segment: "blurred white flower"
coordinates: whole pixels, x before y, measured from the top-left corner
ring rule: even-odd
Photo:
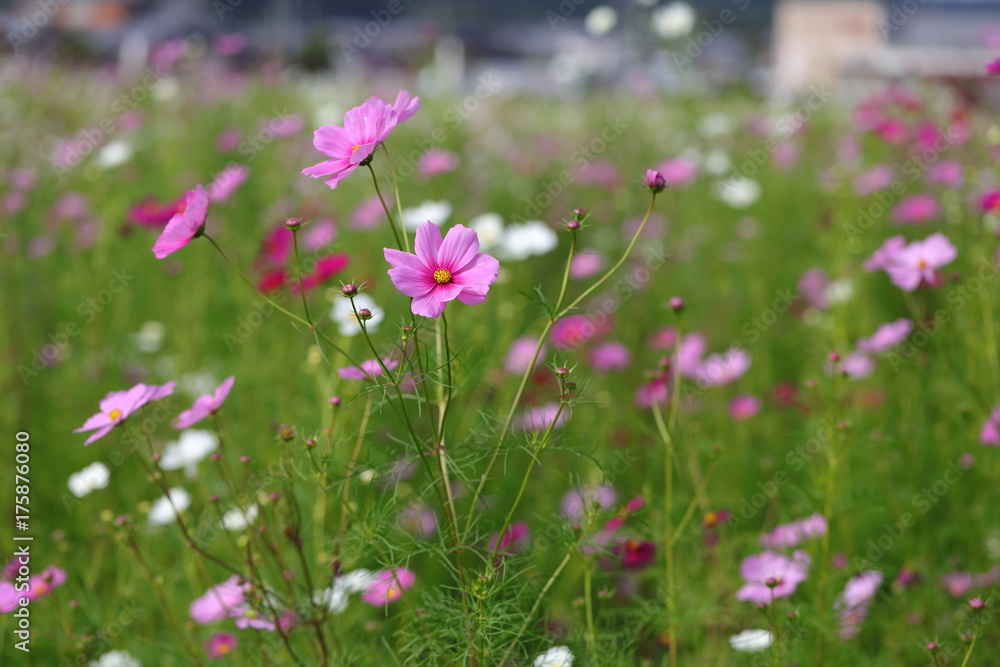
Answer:
[[[116,139],[111,141],[100,150],[96,155],[94,163],[99,167],[103,169],[111,169],[119,166],[127,162],[133,154],[133,148],[130,143],[122,139]]]
[[[69,477],[68,486],[72,494],[78,498],[84,497],[95,490],[105,488],[108,484],[110,476],[110,469],[103,463],[99,462],[95,462]]]
[[[143,324],[138,332],[131,335],[131,339],[133,344],[141,353],[152,354],[157,352],[161,349],[165,333],[165,328],[163,324],[157,321],[148,321]]]
[[[338,324],[340,336],[354,336],[361,332],[361,328],[350,300],[344,297],[336,296],[330,315],[331,320]],[[371,333],[376,332],[379,323],[385,319],[385,313],[379,309],[373,298],[365,293],[361,293],[354,297],[354,304],[358,311],[366,308],[372,312],[372,318],[366,321],[367,330]]]
[[[230,531],[237,531],[242,530],[256,521],[259,511],[257,504],[252,504],[244,510],[239,508],[235,508],[227,512],[222,516],[221,523],[223,528]]]
[[[181,92],[181,88],[177,78],[170,76],[166,76],[158,80],[158,81],[152,88],[152,97],[158,102],[169,102],[178,98]]]
[[[177,516],[177,512],[182,512],[190,506],[191,498],[187,491],[181,488],[171,488],[167,496],[157,499],[151,506],[148,512],[147,517],[150,524],[155,525],[165,525],[174,521]]]
[[[718,185],[718,192],[720,199],[733,208],[742,209],[752,205],[759,197],[761,193],[761,187],[756,181],[743,177],[738,176],[721,181]]]
[[[730,643],[733,649],[737,651],[750,653],[763,651],[771,646],[773,642],[773,635],[769,630],[750,629],[730,637]]]
[[[189,395],[196,397],[214,392],[219,383],[211,373],[205,372],[195,372],[193,373],[186,373],[182,375],[178,383],[180,390]]]
[[[854,286],[852,281],[848,278],[842,278],[830,283],[824,291],[824,295],[829,304],[844,303],[849,301],[853,298],[854,292]]]
[[[142,667],[141,663],[130,654],[124,651],[111,651],[103,655],[96,661],[89,662],[90,667]]]
[[[673,39],[685,36],[690,33],[694,26],[696,17],[694,9],[687,2],[677,1],[657,9],[652,12],[652,26],[657,35],[664,39]]]
[[[711,138],[723,136],[730,134],[734,128],[734,122],[732,118],[723,113],[716,112],[705,115],[699,123],[698,128],[699,133],[706,137]]]
[[[432,201],[428,200],[423,202],[416,207],[404,209],[401,214],[404,226],[408,229],[415,229],[420,225],[428,221],[440,226],[450,218],[453,208],[450,202],[446,201]]]
[[[571,667],[573,663],[574,657],[568,646],[556,646],[537,656],[533,663],[533,667]]]
[[[713,175],[720,175],[728,171],[731,165],[731,160],[727,152],[721,149],[712,149],[704,158],[704,167],[706,171]]]
[[[615,9],[606,5],[599,5],[591,10],[585,18],[585,30],[592,35],[601,36],[608,34],[616,25],[618,21],[618,15]]]
[[[331,613],[337,614],[342,612],[346,609],[350,594],[362,593],[368,590],[373,580],[373,573],[365,569],[359,569],[345,574],[335,579],[331,587],[319,592],[314,595],[314,602],[318,605],[326,605]]]
[[[184,468],[188,478],[192,479],[196,478],[198,464],[218,447],[218,440],[214,434],[207,430],[189,429],[181,432],[179,440],[168,442],[164,449],[159,465],[164,470],[175,470]]]
[[[498,259],[515,260],[523,260],[536,255],[543,255],[555,249],[558,244],[558,236],[554,230],[542,221],[533,220],[520,224],[509,225],[504,231],[497,251]]]
[[[480,251],[484,252],[497,245],[501,241],[504,229],[504,223],[501,215],[494,212],[486,212],[475,217],[470,221],[468,226],[476,232],[480,243]]]

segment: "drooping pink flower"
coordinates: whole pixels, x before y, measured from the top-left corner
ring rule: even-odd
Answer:
[[[423,154],[420,159],[417,166],[418,172],[425,177],[430,177],[453,171],[459,166],[460,162],[459,156],[450,151],[439,148],[432,148]]]
[[[699,368],[697,375],[699,381],[706,386],[719,386],[732,383],[743,375],[749,369],[751,362],[751,355],[743,349],[732,347],[723,355],[715,354],[711,355],[704,360]]]
[[[337,228],[332,219],[328,218],[324,218],[314,223],[307,228],[303,240],[303,244],[306,250],[312,252],[320,250],[333,243],[337,236]]]
[[[527,371],[538,343],[538,339],[531,336],[523,336],[513,341],[505,358],[504,367],[507,372],[513,374],[523,374]],[[547,353],[547,348],[543,343],[533,368],[538,368],[539,365],[543,364]]]
[[[228,376],[215,390],[212,394],[203,395],[197,398],[191,408],[180,413],[173,424],[176,429],[187,429],[209,415],[219,410],[230,392],[235,380],[235,376]]]
[[[827,532],[827,523],[823,516],[817,512],[808,517],[775,527],[771,532],[761,536],[760,541],[761,546],[771,549],[794,548],[806,540],[820,537]]]
[[[873,335],[867,338],[857,339],[857,349],[863,352],[877,354],[887,351],[900,344],[907,338],[913,329],[913,322],[906,318],[902,318],[879,326]]]
[[[189,614],[194,621],[201,625],[205,625],[222,620],[228,617],[239,607],[245,603],[246,597],[250,584],[237,575],[233,575],[225,581],[212,587],[203,595],[192,602],[189,608]]]
[[[448,302],[456,298],[466,305],[477,305],[485,301],[490,285],[496,280],[500,263],[491,256],[478,252],[479,242],[475,231],[460,225],[452,227],[442,241],[440,228],[431,222],[426,222],[416,229],[415,254],[384,247],[385,260],[392,266],[388,273],[394,285],[405,295],[413,298],[410,309],[414,314],[434,318],[442,314]]]
[[[400,90],[395,101],[392,106],[397,115],[397,122],[402,123],[412,117],[420,108],[420,97],[411,97],[410,93],[406,90]]]
[[[605,509],[613,505],[617,500],[617,495],[612,486],[606,485],[597,485],[571,489],[565,493],[561,501],[561,508],[565,516],[572,521],[578,521],[584,517],[589,509]]]
[[[405,591],[411,588],[415,584],[416,576],[414,572],[406,568],[379,571],[373,575],[369,587],[361,596],[363,601],[372,606],[381,607],[399,600]]]
[[[383,370],[377,359],[369,359],[360,363],[360,368],[353,366],[343,367],[337,370],[341,378],[357,380],[369,379],[383,375]],[[391,371],[399,365],[398,361],[387,358],[383,358],[384,366]]]
[[[109,392],[100,403],[100,411],[87,420],[84,425],[72,432],[77,433],[88,431],[96,431],[84,442],[85,447],[105,435],[146,403],[168,396],[173,392],[176,382],[170,382],[164,385],[157,386],[153,385],[138,384],[128,390]]]
[[[526,521],[518,521],[511,524],[504,532],[502,539],[499,540],[498,557],[514,555],[522,551],[527,546],[530,541],[530,528]],[[497,547],[498,534],[494,534],[490,539],[488,546],[488,550],[491,554]]]
[[[923,224],[940,216],[940,208],[936,199],[933,195],[926,193],[919,193],[902,199],[893,207],[890,213],[891,220],[897,225],[910,224]]]
[[[342,253],[331,255],[319,259],[313,272],[302,277],[301,286],[306,291],[322,285],[347,266],[349,259],[347,255]],[[296,280],[291,283],[291,291],[298,294],[299,288],[299,282]]]
[[[761,606],[769,606],[774,599],[788,597],[794,593],[798,585],[806,580],[809,564],[809,555],[802,551],[797,551],[792,558],[771,550],[746,557],[740,565],[740,574],[746,582],[737,592],[736,599],[743,601],[751,601]]]
[[[167,224],[164,230],[153,246],[152,250],[157,259],[163,259],[185,246],[192,240],[203,233],[209,206],[208,194],[200,183],[195,189],[188,192],[185,201]]]
[[[346,112],[343,127],[328,125],[322,126],[314,132],[314,147],[330,159],[303,170],[303,174],[316,178],[325,177],[325,182],[332,190],[358,167],[370,159],[378,145],[388,137],[399,120],[398,112],[381,99],[373,97],[361,105]]]
[[[186,196],[182,196],[175,200],[162,204],[154,198],[147,197],[137,205],[133,206],[129,209],[129,218],[132,223],[153,228],[160,228],[166,225],[186,203]]]
[[[883,270],[887,268],[892,260],[906,245],[906,238],[900,234],[886,239],[883,243],[863,264],[863,268],[867,271]]]
[[[745,394],[740,394],[731,399],[728,407],[730,418],[736,421],[744,421],[752,418],[760,411],[762,402],[759,397]]]
[[[933,285],[936,281],[936,270],[952,262],[957,256],[957,250],[943,233],[935,233],[923,240],[910,243],[893,255],[889,260],[886,270],[893,284],[905,291],[914,291],[923,281]]]
[[[631,354],[629,348],[621,342],[609,341],[594,346],[590,353],[590,358],[591,364],[596,371],[603,372],[619,371],[628,367],[631,360]]]
[[[238,648],[238,641],[234,634],[228,633],[214,633],[205,643],[205,649],[206,653],[210,659],[221,659]]]
[[[243,164],[231,163],[218,173],[208,187],[207,192],[209,200],[214,203],[222,202],[226,201],[237,188],[245,182],[249,175],[250,171],[249,167]]]

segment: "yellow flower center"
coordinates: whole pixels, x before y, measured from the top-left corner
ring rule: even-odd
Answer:
[[[224,655],[230,652],[233,648],[231,644],[227,642],[222,642],[216,646],[216,653],[219,655]]]
[[[450,271],[444,268],[440,268],[435,270],[433,274],[433,278],[437,284],[445,284],[450,283],[452,279],[452,275]]]
[[[46,582],[42,581],[35,582],[33,593],[37,596],[41,596],[46,595],[50,588]]]
[[[360,145],[354,145],[351,150],[351,152],[352,154],[356,152],[360,147]]]
[[[390,586],[386,592],[386,596],[387,600],[391,602],[396,600],[401,596],[402,592],[398,587],[394,586]]]
[[[918,268],[923,269],[927,267],[928,265],[927,261],[921,258],[918,262]]]
[[[121,413],[121,412],[118,408],[114,409],[109,413],[108,412],[108,416],[112,421],[116,420],[120,417]]]

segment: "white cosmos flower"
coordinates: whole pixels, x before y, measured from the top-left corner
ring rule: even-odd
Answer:
[[[330,315],[331,320],[338,324],[340,336],[354,336],[360,333],[362,329],[352,308],[351,300],[343,297],[336,297]],[[354,297],[354,305],[358,311],[367,308],[372,312],[372,318],[366,321],[367,330],[371,333],[376,332],[379,323],[385,319],[385,313],[379,309],[373,298],[364,292]]]
[[[190,506],[191,498],[187,491],[181,488],[173,488],[169,490],[169,500],[166,496],[158,499],[151,505],[147,517],[150,524],[157,525],[165,525],[174,521],[177,516],[177,512],[182,512]]]
[[[545,223],[541,221],[534,220],[519,224],[509,225],[504,231],[497,253],[500,259],[515,260],[523,260],[536,255],[543,255],[555,249],[558,244],[558,237],[555,231]]]
[[[408,229],[415,229],[425,222],[429,221],[439,226],[446,222],[451,216],[453,208],[450,202],[444,200],[440,201],[432,201],[428,200],[413,208],[403,209],[401,215],[404,226]]]
[[[124,651],[111,651],[101,656],[99,660],[90,662],[90,667],[142,667],[141,663],[129,653]]]
[[[716,112],[705,115],[701,120],[698,126],[698,131],[704,136],[709,138],[723,136],[730,134],[734,128],[734,120],[724,113]]]
[[[244,510],[239,508],[234,508],[223,515],[221,522],[223,528],[230,531],[237,531],[242,530],[254,522],[258,516],[259,510],[257,504],[252,504]]]
[[[163,324],[157,321],[148,321],[143,324],[138,332],[131,335],[131,339],[136,348],[142,353],[151,354],[158,352],[161,349],[165,333],[165,328]]]
[[[475,217],[470,221],[468,226],[476,232],[480,243],[480,251],[484,252],[492,248],[501,242],[504,230],[504,223],[501,215],[494,212],[486,212]]]
[[[108,484],[110,476],[110,469],[103,463],[99,462],[95,462],[69,477],[68,486],[72,494],[78,498],[84,497],[95,490],[105,488]]]
[[[218,440],[214,434],[205,430],[190,429],[181,432],[179,440],[169,442],[164,449],[160,462],[160,467],[165,470],[173,470],[184,468],[188,478],[193,479],[197,476],[197,464],[218,448]]]
[[[103,169],[111,169],[126,163],[130,159],[133,154],[133,148],[130,143],[122,139],[116,139],[111,141],[98,152],[94,161],[97,166]]]
[[[690,33],[694,26],[696,17],[693,8],[685,2],[675,1],[668,5],[655,9],[652,14],[652,22],[653,28],[657,35],[664,39],[672,39],[682,37]]]
[[[618,15],[615,9],[606,5],[599,5],[591,10],[585,18],[585,29],[590,35],[601,36],[608,34],[616,25],[618,20]]]
[[[765,650],[771,646],[773,642],[773,635],[769,630],[749,629],[730,637],[730,644],[734,650],[747,653],[759,652]]]
[[[755,181],[748,178],[738,176],[721,181],[718,185],[718,192],[720,199],[733,208],[742,209],[752,205],[759,197],[761,193],[761,186]]]
[[[854,286],[852,281],[848,278],[842,278],[830,283],[824,291],[824,296],[830,304],[844,303],[849,301],[853,298],[854,292]]]
[[[533,662],[533,667],[571,667],[573,663],[574,657],[568,646],[556,646],[539,655]]]
[[[319,592],[314,595],[314,602],[318,605],[326,605],[331,613],[337,614],[343,612],[346,608],[350,595],[367,591],[373,580],[373,573],[365,569],[360,569],[344,574],[336,579],[331,587]]]
[[[724,150],[716,148],[710,151],[704,158],[704,167],[706,171],[713,175],[721,175],[730,169],[732,163],[729,155]]]

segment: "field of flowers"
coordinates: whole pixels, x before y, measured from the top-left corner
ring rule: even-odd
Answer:
[[[711,97],[608,90],[567,100],[518,93],[498,72],[485,72],[464,92],[425,94],[416,78],[336,80],[268,68],[251,73],[164,54],[137,77],[12,59],[3,63],[1,204],[3,505],[0,533],[0,665],[536,665],[1000,665],[1000,459],[1000,369],[997,328],[1000,129],[988,109],[935,84],[879,85],[862,92],[820,88],[780,105],[737,92]]]

